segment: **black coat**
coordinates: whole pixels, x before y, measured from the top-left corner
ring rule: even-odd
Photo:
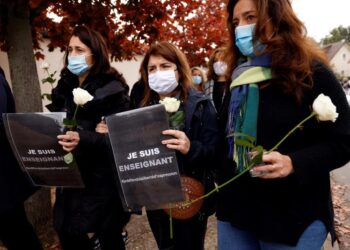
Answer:
[[[208,97],[194,90],[191,89],[187,103],[184,104],[185,118],[185,126],[184,131],[191,142],[190,151],[185,155],[180,155],[181,164],[183,164],[182,170],[185,174],[192,175],[199,180],[202,178],[204,170],[215,170],[214,161],[219,139],[218,121],[215,109]]]
[[[295,171],[285,178],[266,180],[250,177],[248,172],[230,185],[220,190],[217,216],[219,220],[231,222],[234,226],[251,231],[261,240],[276,242],[295,245],[303,232],[314,220],[321,220],[332,234],[334,240],[333,211],[331,197],[329,172],[347,163],[350,159],[350,109],[340,85],[333,74],[324,66],[319,64],[314,66],[313,83],[313,88],[305,93],[301,103],[297,104],[294,97],[285,95],[281,89],[271,84],[267,87],[260,90],[257,138],[257,144],[263,146],[266,150],[270,149],[291,129],[303,119],[310,115],[313,101],[321,93],[329,96],[337,108],[339,116],[336,122],[319,122],[314,118],[306,122],[302,128],[298,130],[282,143],[277,151],[290,157]],[[227,159],[227,151],[221,149],[223,162],[219,177],[221,183],[234,176],[234,165],[231,159]],[[224,130],[226,124],[224,114],[222,116]],[[225,98],[226,104],[229,98]],[[226,145],[225,141],[222,145]]]
[[[215,188],[214,182],[215,182],[217,168],[216,159],[217,152],[219,141],[219,128],[216,110],[212,104],[211,100],[202,93],[200,93],[194,90],[191,90],[189,95],[188,102],[184,105],[185,115],[185,127],[184,131],[191,142],[190,148],[189,152],[185,155],[178,154],[178,161],[180,166],[180,170],[186,175],[194,177],[204,185],[205,193],[207,193]],[[204,199],[204,203],[200,211],[200,216],[210,216],[215,212],[216,204],[216,195],[215,193]]]
[[[186,155],[176,152],[180,173],[195,178],[204,184],[205,192],[208,192],[215,188],[214,181],[216,168],[217,166],[215,162],[219,139],[219,131],[217,115],[214,107],[210,99],[203,94],[191,88],[187,102],[180,107],[185,113],[185,122],[184,131],[190,141],[190,150]],[[215,212],[215,195],[213,195],[208,198],[205,198],[204,203],[200,212],[202,216],[209,216]],[[152,101],[152,104],[156,104],[156,101]]]
[[[108,150],[108,140],[105,135],[95,132],[96,125],[100,122],[102,117],[129,109],[129,98],[127,94],[127,90],[114,76],[102,75],[97,76],[88,76],[81,87],[86,90],[95,98],[78,109],[77,116],[78,130],[80,137],[79,145],[74,152],[74,156],[80,169],[85,186],[83,189],[76,189],[64,188],[58,190],[54,214],[54,224],[57,230],[62,229],[74,233],[95,232],[99,230],[103,230],[104,223],[108,223],[108,217],[114,213],[118,213],[120,221],[119,226],[122,226],[128,220],[128,216],[124,214],[118,194],[114,171],[114,166]],[[78,86],[78,78],[74,75],[67,71],[64,71],[61,78],[58,83],[57,87],[52,91],[52,104],[48,105],[49,111],[67,111],[67,117],[72,117],[76,106],[73,100],[72,90]]]
[[[6,136],[4,127],[2,113],[15,113],[15,105],[14,98],[11,91],[9,86],[5,78],[0,73],[0,201],[0,213],[7,211],[19,204],[25,201],[30,195],[34,193],[35,189],[30,183],[26,176],[22,171],[11,149],[10,145]]]

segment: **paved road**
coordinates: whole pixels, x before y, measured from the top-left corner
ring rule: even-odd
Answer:
[[[343,167],[336,170],[332,171],[332,178],[337,185],[341,185],[345,187],[345,193],[341,195],[341,198],[345,200],[344,201],[343,206],[350,207],[350,162],[343,166]],[[333,248],[330,244],[329,238],[324,246],[324,250],[338,250],[349,249],[348,246],[343,246],[343,245],[339,247],[337,243]],[[345,226],[346,227],[350,228],[350,216],[348,215],[344,217],[343,216],[342,222]],[[349,238],[347,237],[343,237],[343,241],[345,241],[348,243]]]
[[[350,162],[343,167],[333,171],[332,173],[335,180],[338,184],[345,185],[350,185]],[[350,191],[349,189],[345,196],[348,201],[350,202]]]

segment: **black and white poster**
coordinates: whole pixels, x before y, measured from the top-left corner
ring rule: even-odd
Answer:
[[[58,143],[57,135],[62,134],[64,129],[63,120],[65,117],[65,112],[58,112],[56,113],[13,113],[3,114],[3,117],[6,133],[8,137],[13,151],[21,167],[27,174],[34,185],[39,186],[74,187],[84,187],[84,185],[78,168],[74,160],[73,154],[66,153]]]
[[[168,148],[160,142],[166,138],[161,132],[168,129],[168,121],[166,112],[163,105],[155,105],[148,107],[142,108],[135,110],[124,112],[109,116],[106,119],[115,162],[121,188],[121,192],[124,199],[124,207],[126,210],[138,208],[144,206],[148,209],[157,209],[162,208],[170,203],[184,200],[183,194],[181,190],[181,185],[179,171],[177,163],[175,151]]]

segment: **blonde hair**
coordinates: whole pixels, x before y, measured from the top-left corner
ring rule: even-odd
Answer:
[[[194,70],[198,70],[200,73],[202,78],[202,82],[205,83],[207,81],[207,77],[206,72],[200,67],[196,66],[191,68],[191,72],[192,74]]]

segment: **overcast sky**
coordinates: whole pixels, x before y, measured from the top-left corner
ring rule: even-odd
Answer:
[[[329,34],[332,29],[342,25],[346,27],[350,26],[350,0],[292,0],[293,9],[297,14],[299,18],[303,21],[306,26],[308,32],[308,36],[312,37],[318,41],[322,38]]]

